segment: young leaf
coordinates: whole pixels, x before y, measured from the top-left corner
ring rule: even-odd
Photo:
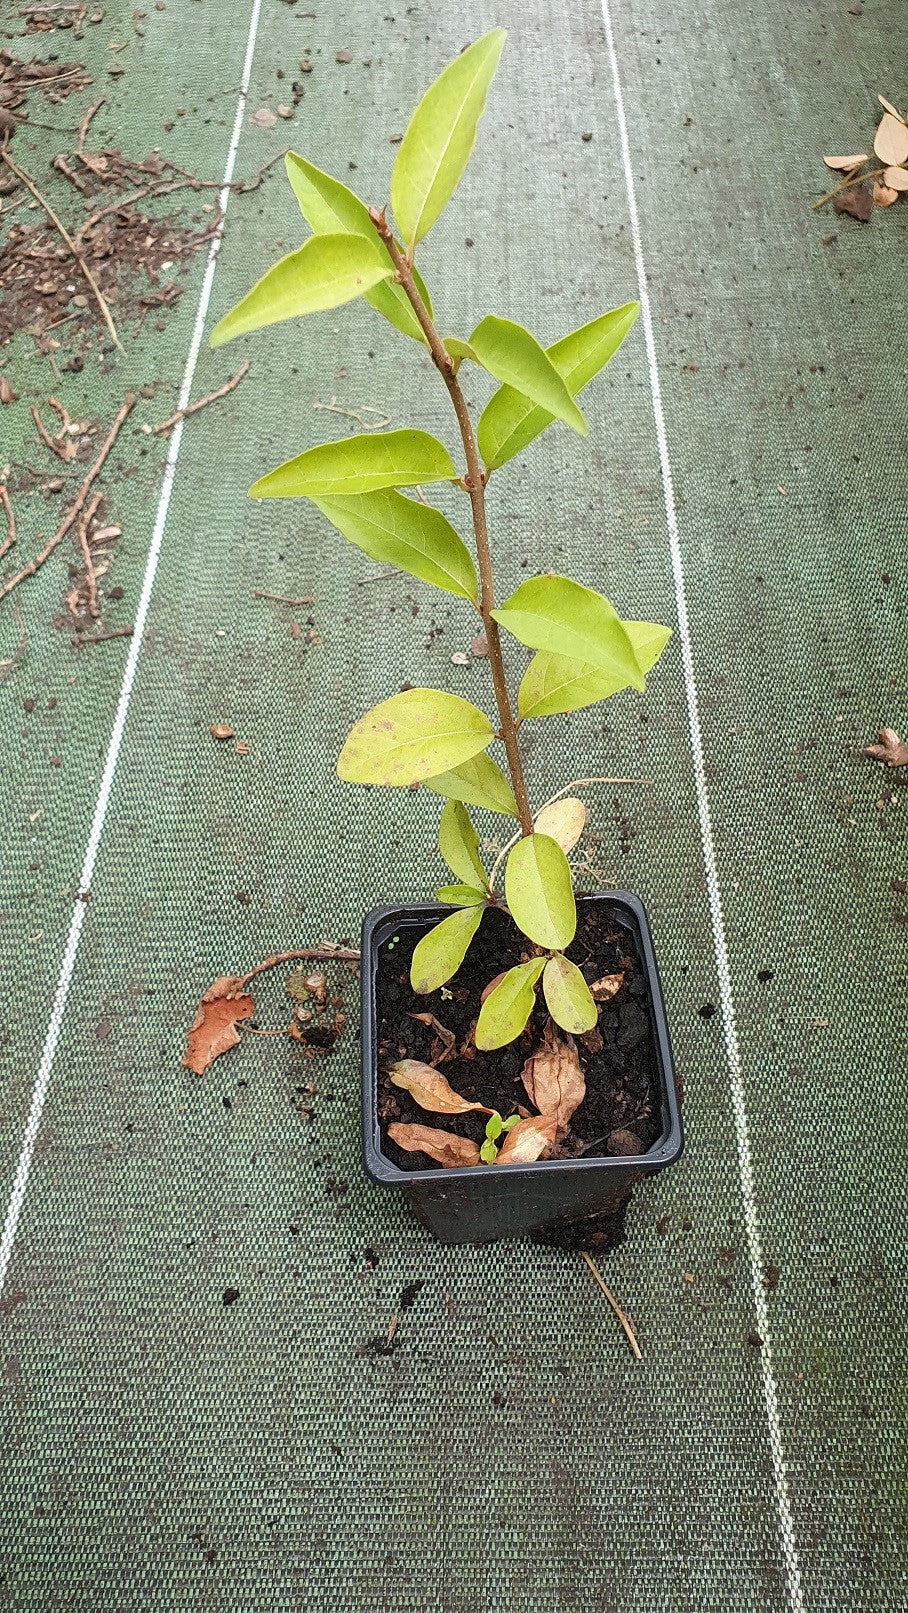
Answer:
[[[439,829],[439,848],[446,863],[456,878],[470,885],[478,884],[483,887],[487,885],[487,876],[479,852],[479,838],[462,803],[449,799],[445,804],[441,817]]]
[[[473,907],[483,905],[488,901],[488,892],[469,885],[459,884],[453,884],[438,888],[434,893],[437,899],[445,904],[460,907]]]
[[[313,499],[319,509],[341,534],[375,560],[404,570],[423,581],[474,602],[477,597],[477,581],[471,555],[457,533],[441,512],[390,488],[373,492],[332,499]]]
[[[388,1126],[388,1136],[405,1152],[423,1152],[444,1168],[453,1168],[480,1165],[480,1150],[475,1142],[438,1128],[414,1124],[405,1124],[394,1122]]]
[[[483,752],[458,767],[425,781],[428,787],[438,794],[514,818],[518,816],[512,788],[499,766]]]
[[[469,701],[447,692],[416,688],[399,693],[378,704],[355,725],[344,744],[337,763],[337,775],[348,782],[407,786],[463,761],[485,748],[495,735],[487,716]]]
[[[569,334],[547,348],[546,352],[572,397],[576,396],[605,365],[622,344],[639,315],[639,303],[631,302],[605,314]],[[495,469],[519,453],[553,421],[554,415],[510,386],[502,386],[492,397],[481,415],[477,428],[478,446],[488,469]]]
[[[454,480],[456,473],[448,451],[436,438],[420,430],[404,429],[385,433],[364,434],[321,445],[306,451],[257,480],[249,490],[251,497],[289,497],[304,496],[329,500],[353,494],[362,494],[385,488]]]
[[[539,1115],[519,1119],[512,1129],[498,1152],[496,1163],[502,1165],[534,1162],[546,1156],[554,1146],[557,1130],[557,1123],[553,1117]]]
[[[512,387],[584,437],[587,433],[587,424],[581,411],[572,398],[564,381],[545,351],[531,333],[515,322],[495,316],[487,316],[477,326],[470,339],[475,358],[495,378]]]
[[[480,1148],[480,1158],[483,1163],[488,1164],[494,1164],[497,1158],[498,1150],[493,1140],[486,1138]]]
[[[340,232],[359,235],[375,243],[378,237],[366,206],[348,187],[293,152],[287,152],[285,159],[287,174],[303,216],[316,235]],[[366,300],[404,334],[424,342],[425,337],[402,287],[392,282],[382,282],[366,293]],[[414,267],[413,272],[421,297],[431,316],[432,304],[428,291]],[[379,242],[385,262],[392,265],[387,249]]]
[[[477,354],[468,342],[456,337],[443,337],[443,344],[450,357],[454,359],[457,364],[466,359],[479,363]]]
[[[521,1073],[521,1078],[530,1100],[542,1114],[552,1117],[556,1124],[558,1136],[566,1135],[572,1115],[583,1101],[586,1091],[584,1078],[575,1045],[570,1037],[567,1042],[560,1039],[550,1020],[546,1027],[542,1046],[527,1060]]]
[[[413,990],[420,994],[427,994],[436,990],[455,975],[463,960],[482,919],[484,908],[477,906],[458,910],[438,923],[417,943],[412,957],[410,979]]]
[[[518,690],[518,708],[522,717],[537,717],[571,711],[604,699],[628,685],[628,679],[621,673],[609,674],[589,664],[542,648],[531,660]],[[671,636],[671,629],[657,624],[624,620],[623,626],[632,645],[641,674],[647,674],[658,659]]]
[[[424,1109],[433,1113],[448,1114],[475,1112],[490,1114],[497,1113],[480,1103],[466,1100],[454,1091],[444,1076],[436,1068],[416,1060],[404,1059],[389,1067],[389,1077],[391,1084],[399,1089],[407,1091],[417,1104]]]
[[[577,843],[586,824],[587,814],[584,803],[576,797],[564,797],[543,807],[534,817],[535,832],[547,835],[558,843],[567,854]]]
[[[602,671],[618,676],[641,691],[644,687],[643,678],[630,638],[610,602],[602,595],[567,578],[546,575],[525,580],[493,616],[521,642],[537,649],[548,649],[595,666]]]
[[[427,233],[446,205],[461,178],[469,158],[491,80],[497,68],[507,34],[498,27],[482,37],[448,65],[424,95],[413,114],[398,152],[390,186],[393,212],[410,250]]]
[[[281,321],[336,307],[352,300],[394,274],[393,266],[380,242],[345,234],[313,236],[300,248],[278,261],[213,329],[210,339],[212,347],[217,347],[239,336]]]
[[[520,838],[508,855],[505,873],[505,895],[512,918],[522,932],[540,947],[562,950],[573,940],[576,928],[576,908],[569,866],[565,855],[558,843],[546,835],[536,833]]]
[[[543,975],[543,991],[551,1016],[561,1028],[577,1036],[593,1028],[597,1022],[598,1010],[586,981],[577,966],[562,954],[557,954],[549,959]]]
[[[486,1138],[495,1143],[504,1130],[504,1124],[501,1116],[497,1111],[493,1111],[486,1125],[485,1132]]]
[[[534,987],[545,966],[546,959],[539,957],[507,970],[482,1003],[475,1033],[476,1047],[481,1050],[491,1050],[505,1045],[521,1034],[532,1012],[535,1000]]]

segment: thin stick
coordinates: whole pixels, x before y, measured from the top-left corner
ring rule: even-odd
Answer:
[[[308,596],[294,597],[257,590],[253,591],[253,597],[294,606],[310,605],[314,603],[314,596]]]
[[[72,237],[29,174],[14,162],[4,147],[0,155],[10,169],[32,194],[42,207],[73,255],[97,302],[106,326],[117,348],[123,351],[108,305],[86,261]]]
[[[87,109],[80,123],[75,151],[75,155],[81,160],[85,161],[84,150],[84,144],[87,134],[89,125],[93,117],[99,109],[105,103],[106,97],[102,96]],[[90,163],[86,164],[91,167]]]
[[[287,962],[303,960],[322,961],[338,961],[352,964],[360,961],[361,955],[359,950],[340,947],[326,944],[320,947],[288,951],[270,956],[239,979],[238,985],[243,986],[262,973]]]
[[[0,501],[7,520],[7,533],[0,547],[0,558],[1,560],[16,543],[17,539],[15,516],[6,485],[0,482]]]
[[[825,195],[811,205],[815,211],[844,190],[853,187],[867,179],[871,179],[877,177],[885,172],[886,167],[882,166],[864,173],[859,173],[859,167],[851,170],[842,181],[838,183]]]
[[[598,776],[574,779],[564,786],[551,797],[541,804],[534,815],[534,821],[539,812],[573,790],[594,784],[652,784],[653,780],[642,778],[623,778]],[[521,833],[515,833],[497,855],[491,869],[489,880],[490,892],[494,885],[496,874],[506,855],[521,837]]]
[[[594,1260],[586,1250],[580,1250],[581,1255],[591,1272],[595,1280],[605,1295],[628,1340],[632,1353],[638,1361],[642,1359],[642,1354],[629,1319],[619,1306],[614,1296],[604,1281]]]
[[[0,661],[0,683],[12,672],[22,659],[26,646],[27,640],[24,616],[18,599],[14,606],[19,629],[19,640],[14,654]]]
[[[352,419],[362,426],[364,430],[382,429],[390,423],[390,417],[382,416],[382,412],[376,408],[368,406],[362,406],[367,413],[373,413],[381,416],[377,421],[369,422],[360,414],[355,411],[346,409],[337,405],[334,397],[330,402],[326,404],[317,399],[313,404],[313,409],[329,412]]]
[[[0,601],[20,583],[37,572],[64,537],[80,514],[93,483],[114,443],[124,422],[136,401],[135,394],[128,394],[115,419],[108,435],[75,498],[52,537],[41,552],[24,566],[17,574],[0,586]]]
[[[168,431],[178,422],[195,413],[234,390],[249,369],[250,365],[248,360],[244,360],[236,374],[222,386],[201,399],[177,411],[166,420],[151,427],[152,432],[158,434]]]
[[[70,641],[72,646],[78,648],[111,640],[124,637],[131,637],[135,628],[131,625],[107,631],[94,635],[74,635]]]
[[[88,528],[104,496],[99,492],[93,498],[79,519],[78,535],[85,565],[88,588],[88,608],[91,616],[97,620],[100,613],[98,601],[97,581],[88,539]]]
[[[66,464],[75,457],[76,449],[75,444],[69,439],[60,440],[50,435],[47,431],[41,420],[37,407],[31,406],[31,413],[36,428],[41,439],[54,455]]]

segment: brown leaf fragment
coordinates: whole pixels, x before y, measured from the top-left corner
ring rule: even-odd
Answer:
[[[908,160],[908,126],[898,117],[886,110],[874,137],[874,151],[884,164],[900,164]]]
[[[427,1013],[412,1013],[408,1016],[415,1021],[434,1029],[436,1033],[436,1041],[433,1045],[431,1062],[433,1066],[447,1061],[456,1056],[456,1034],[443,1025],[433,1014]]]
[[[901,192],[908,191],[908,168],[901,166],[890,166],[885,169],[882,179],[886,186]]]
[[[908,766],[908,744],[904,743],[894,729],[887,728],[879,731],[879,743],[866,746],[863,753],[870,759],[879,761],[888,766]]]
[[[548,1155],[554,1146],[557,1132],[557,1121],[555,1117],[539,1115],[521,1119],[508,1133],[496,1159],[495,1164],[531,1163]]]
[[[899,193],[898,189],[883,184],[878,178],[873,181],[873,200],[875,205],[882,207],[888,207],[898,200]]]
[[[497,987],[504,978],[504,972],[500,972],[483,988],[480,998],[481,1003],[484,1003],[493,990]]]
[[[423,1152],[445,1168],[452,1168],[480,1165],[480,1148],[475,1142],[437,1128],[415,1124],[404,1124],[395,1122],[388,1126],[388,1135],[399,1147],[408,1152]]]
[[[591,994],[596,1002],[607,1002],[617,995],[625,979],[624,971],[618,973],[610,974],[602,977],[590,986]]]
[[[408,1092],[418,1105],[432,1113],[449,1114],[476,1112],[490,1114],[494,1112],[480,1103],[467,1100],[454,1091],[444,1076],[438,1070],[418,1060],[404,1059],[389,1067],[389,1077],[392,1085]]]
[[[0,375],[0,404],[4,405],[8,405],[17,401],[18,395],[14,390],[9,380],[6,376]]]
[[[838,213],[845,213],[863,223],[868,222],[871,216],[873,203],[871,194],[866,185],[860,184],[839,193],[832,198],[834,210]]]
[[[267,108],[261,107],[251,116],[249,121],[255,125],[262,128],[273,128],[277,121],[276,114]]]
[[[218,977],[202,998],[192,1025],[187,1034],[187,1051],[180,1063],[200,1076],[220,1055],[239,1043],[241,1039],[236,1029],[237,1022],[251,1017],[254,1012],[254,1000],[241,989],[241,981],[236,977]]]
[[[823,160],[827,167],[835,172],[849,172],[867,160],[868,153],[857,153],[857,154],[838,156],[823,156]]]
[[[555,1118],[558,1136],[566,1135],[571,1117],[585,1097],[585,1082],[574,1040],[571,1036],[560,1038],[553,1022],[550,1018],[546,1026],[541,1047],[527,1059],[521,1072],[521,1079],[530,1100],[543,1116]]]

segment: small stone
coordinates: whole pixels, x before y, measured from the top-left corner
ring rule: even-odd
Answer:
[[[304,73],[310,73],[313,69],[313,63],[308,58],[302,58],[299,62],[299,69]]]
[[[289,106],[281,104],[276,108],[278,116],[284,119],[290,119],[293,115],[293,109]]]
[[[581,138],[584,143],[590,143],[593,137],[591,132],[582,132]]]

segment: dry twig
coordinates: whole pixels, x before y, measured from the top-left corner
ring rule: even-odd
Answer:
[[[1,560],[16,543],[17,539],[15,516],[6,486],[0,482],[0,505],[3,509],[7,519],[7,533],[0,547],[0,558]]]
[[[294,606],[310,605],[314,603],[314,596],[308,596],[294,597],[257,590],[253,591],[253,597]]]
[[[236,374],[222,386],[201,399],[177,411],[164,421],[148,428],[152,432],[158,434],[168,431],[180,421],[195,413],[234,390],[249,369],[249,361],[245,359]]]
[[[586,1250],[581,1250],[581,1255],[591,1272],[595,1280],[605,1295],[628,1340],[632,1352],[637,1360],[642,1360],[642,1354],[629,1319],[619,1306],[614,1296],[604,1281],[592,1256]]]
[[[134,627],[130,625],[110,630],[94,635],[76,635],[71,638],[70,642],[73,647],[80,648],[90,645],[97,644],[124,637],[131,637],[134,631]]]
[[[390,424],[390,417],[382,415],[382,410],[369,406],[362,406],[365,412],[380,415],[379,419],[375,421],[367,421],[361,413],[341,407],[336,404],[336,397],[332,398],[328,404],[316,399],[313,405],[313,409],[333,413],[354,420],[365,430],[378,430]]]
[[[102,494],[97,492],[79,519],[78,535],[85,565],[88,594],[88,609],[91,616],[97,620],[100,613],[98,601],[97,582],[88,537],[88,528],[102,500]]]

